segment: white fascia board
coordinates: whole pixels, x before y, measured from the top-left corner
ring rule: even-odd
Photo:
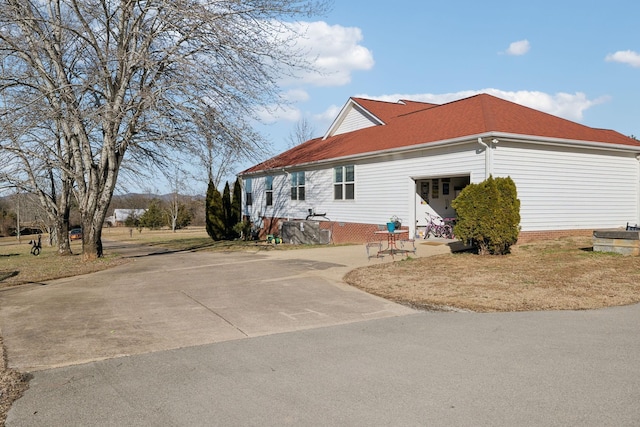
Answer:
[[[622,151],[640,154],[640,147],[591,141],[572,140],[556,138],[543,137],[532,135],[525,135],[494,132],[485,133],[438,141],[372,152],[363,153],[317,161],[297,164],[285,167],[275,168],[271,170],[266,169],[246,175],[267,175],[271,172],[278,171],[302,170],[310,166],[329,165],[335,163],[343,163],[352,160],[369,159],[399,153],[409,153],[413,151],[432,149],[444,146],[451,146],[470,143],[477,143],[478,138],[486,138],[495,139],[512,142],[524,142],[532,144],[556,146],[567,146],[577,148],[586,148],[597,149],[607,151]]]
[[[477,136],[481,137],[494,138],[514,142],[524,142],[541,145],[564,146],[568,146],[578,148],[588,148],[609,151],[623,151],[635,153],[640,153],[640,146],[632,146],[620,144],[616,144],[594,141],[575,140],[547,137],[543,137],[532,135],[513,134],[505,133],[493,132]]]
[[[360,160],[369,159],[377,157],[381,157],[398,153],[408,153],[421,150],[438,148],[444,146],[449,146],[472,143],[478,138],[471,139],[465,137],[463,138],[459,138],[428,143],[399,148],[362,153],[328,159],[305,163],[296,164],[285,168],[286,170],[300,169],[311,166],[328,165],[336,163],[343,163],[355,160]]]

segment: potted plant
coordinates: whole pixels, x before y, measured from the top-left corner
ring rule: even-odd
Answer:
[[[387,228],[389,232],[393,232],[393,231],[401,228],[401,220],[398,216],[394,215],[395,216],[392,216],[387,224]]]

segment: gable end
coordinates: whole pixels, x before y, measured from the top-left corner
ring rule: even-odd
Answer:
[[[343,134],[362,129],[385,124],[380,119],[364,108],[356,103],[352,98],[343,108],[328,130],[323,139]]]

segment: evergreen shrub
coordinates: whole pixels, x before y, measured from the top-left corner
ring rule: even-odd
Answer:
[[[520,226],[520,202],[517,196],[516,185],[510,177],[502,178],[495,178],[491,176],[480,184],[471,184],[465,187],[457,198],[452,202],[452,206],[456,211],[458,220],[454,228],[454,234],[463,241],[472,244],[478,248],[478,253],[483,255],[490,254],[502,255],[509,253],[511,246],[517,242]]]

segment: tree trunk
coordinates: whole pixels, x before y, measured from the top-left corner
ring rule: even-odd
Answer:
[[[72,254],[69,238],[69,217],[68,212],[65,217],[59,218],[56,224],[55,230],[58,246],[57,254],[64,256]]]
[[[97,227],[94,223],[93,218],[89,217],[82,219],[83,227],[83,240],[82,261],[89,261],[94,260],[103,256],[103,248],[101,239],[102,227],[102,222]]]

